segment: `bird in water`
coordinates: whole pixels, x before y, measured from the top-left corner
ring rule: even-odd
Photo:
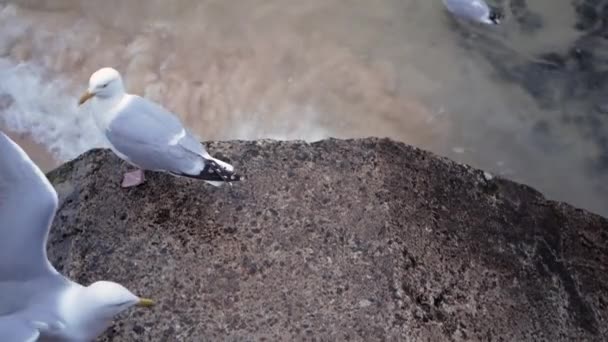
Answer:
[[[468,20],[480,23],[492,25],[496,25],[500,23],[501,15],[496,11],[490,8],[484,0],[443,0],[443,2],[448,11],[457,17]]]
[[[117,70],[106,67],[98,70],[90,77],[88,89],[79,100],[79,106],[90,100],[94,121],[107,139],[113,152],[128,163],[134,166],[138,169],[125,174],[121,185],[127,187],[137,186],[145,181],[144,170],[165,172],[173,175],[199,179],[216,186],[241,180],[241,176],[235,173],[233,166],[210,155],[199,141],[185,128],[176,116],[158,104],[139,96],[126,93],[121,76]]]

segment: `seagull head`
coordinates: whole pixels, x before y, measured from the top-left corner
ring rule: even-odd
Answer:
[[[78,104],[81,105],[90,99],[94,97],[102,99],[111,98],[115,96],[124,94],[125,91],[121,75],[117,70],[109,67],[105,67],[98,70],[92,74],[89,80],[89,85],[87,90],[80,98]]]
[[[59,304],[60,305],[69,325],[76,335],[87,338],[84,340],[91,340],[96,336],[100,334],[108,327],[115,316],[128,309],[134,306],[150,307],[154,305],[152,300],[138,297],[121,285],[113,282],[105,281],[98,281],[86,287],[75,286],[70,288],[72,295],[63,296]]]
[[[87,305],[86,312],[90,312],[91,319],[108,320],[125,310],[133,306],[150,307],[155,304],[152,300],[145,298],[140,298],[121,285],[117,283],[106,281],[98,281],[84,288],[84,297],[82,298],[81,305]]]

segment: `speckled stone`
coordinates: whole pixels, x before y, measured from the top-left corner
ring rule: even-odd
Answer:
[[[550,202],[534,189],[496,177],[485,177],[483,172],[394,141],[378,139],[329,140],[316,143],[263,141],[210,143],[209,151],[232,162],[248,180],[234,186],[212,187],[202,182],[147,172],[147,183],[137,188],[121,189],[118,185],[127,166],[109,151],[94,150],[48,174],[60,193],[60,210],[52,228],[49,251],[52,260],[63,273],[84,284],[103,279],[120,282],[138,294],[156,299],[158,305],[151,309],[134,308],[121,315],[100,341],[575,341],[602,341],[608,333],[608,220],[562,203]]]

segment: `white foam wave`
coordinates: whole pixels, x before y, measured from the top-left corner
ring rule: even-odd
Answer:
[[[45,69],[30,63],[17,64],[7,59],[0,58],[0,95],[9,100],[0,111],[0,121],[4,127],[18,133],[27,133],[37,142],[47,147],[58,160],[64,161],[72,159],[92,148],[99,147],[108,147],[107,143],[96,127],[90,114],[84,109],[76,107],[76,98],[69,86],[69,80],[48,75]],[[235,124],[219,136],[224,139],[234,139],[251,140],[265,138],[280,140],[302,139],[308,141],[317,141],[333,135],[318,122],[319,114],[312,108],[297,109],[298,114],[286,113],[285,120],[278,120],[271,124],[263,120],[264,115],[237,115],[237,117],[248,117],[253,119]],[[300,118],[297,123],[287,118],[295,116]]]
[[[0,112],[0,120],[4,127],[18,133],[27,133],[37,142],[47,147],[56,158],[63,161],[71,159],[92,148],[107,146],[105,141],[95,126],[91,115],[83,110],[79,110],[76,104],[76,97],[68,90],[68,80],[47,77],[43,69],[32,64],[16,64],[8,59],[0,58],[0,93],[7,100]]]

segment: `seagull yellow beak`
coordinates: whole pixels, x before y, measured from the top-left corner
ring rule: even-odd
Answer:
[[[90,99],[96,95],[87,91],[86,91],[80,98],[78,102],[78,104],[79,106],[83,104]]]
[[[143,307],[151,307],[155,305],[154,301],[150,299],[146,298],[140,298],[138,304],[137,302],[136,306]]]

